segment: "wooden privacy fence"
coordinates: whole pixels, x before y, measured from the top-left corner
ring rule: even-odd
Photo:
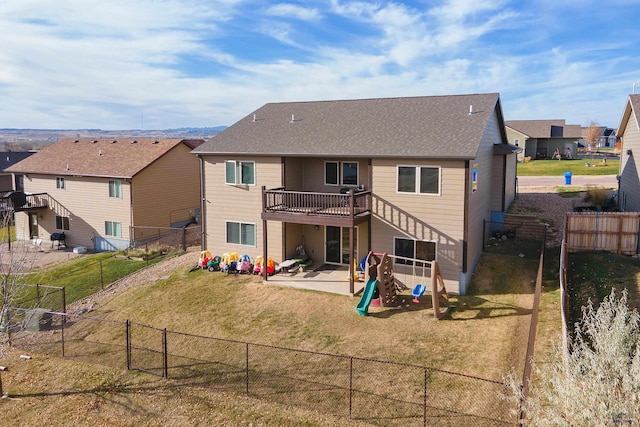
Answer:
[[[633,255],[637,254],[638,240],[638,235],[640,228],[640,212],[577,212],[567,213],[565,228],[567,251],[602,250],[620,254]]]

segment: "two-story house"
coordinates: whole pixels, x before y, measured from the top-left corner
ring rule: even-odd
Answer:
[[[465,294],[472,272],[480,256],[492,211],[504,212],[515,197],[516,148],[507,144],[503,115],[498,93],[467,95],[307,102],[268,103],[248,115],[193,151],[201,160],[202,180],[203,247],[218,253],[231,252],[268,256],[279,262],[294,255],[297,247],[302,246],[315,263],[351,266],[370,251],[438,262],[448,290]],[[345,286],[354,294],[353,273]]]
[[[620,153],[618,205],[622,211],[633,212],[640,212],[640,103],[640,94],[633,94],[628,97],[618,130],[618,135],[622,141]]]
[[[96,251],[108,251],[127,248],[132,242],[145,239],[157,231],[143,227],[163,227],[180,226],[196,218],[200,203],[198,160],[189,152],[205,141],[172,139],[128,139],[111,140],[63,139],[6,169],[15,175],[22,175],[25,197],[15,213],[16,236],[19,240],[40,239],[47,242],[53,234],[65,233],[67,245],[83,246]]]

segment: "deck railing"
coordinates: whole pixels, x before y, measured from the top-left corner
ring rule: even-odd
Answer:
[[[6,195],[0,198],[0,210],[23,211],[48,207],[49,197],[48,193],[27,194],[17,191],[13,192],[5,193]]]
[[[287,191],[282,188],[263,190],[265,203],[264,204],[264,212],[297,213],[309,215],[332,216],[348,216],[353,217],[370,211],[371,207],[371,191],[361,191],[356,193],[352,190],[346,193],[330,193]]]

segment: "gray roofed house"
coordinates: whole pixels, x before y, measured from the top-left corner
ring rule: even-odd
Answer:
[[[8,168],[34,154],[36,151],[14,152],[6,152],[0,153],[0,191],[5,192],[13,190],[22,190],[22,184],[23,176],[18,174],[14,177],[12,173],[7,170]]]
[[[582,137],[582,130],[580,125],[567,125],[564,119],[554,119],[552,120],[507,120],[505,123],[509,143],[524,150],[518,155],[518,160],[522,161],[525,157],[535,159],[548,159],[552,158],[557,149],[563,158],[575,158],[577,151],[578,142]]]
[[[627,99],[618,130],[618,136],[621,140],[620,160],[618,173],[619,179],[618,204],[619,208],[623,211],[630,212],[640,212],[640,98],[640,94],[631,94]]]
[[[328,288],[328,283],[316,276],[328,266],[343,270],[333,291],[353,295],[357,292],[353,269],[370,251],[394,255],[396,279],[408,286],[424,271],[398,257],[436,262],[449,292],[464,294],[484,244],[483,238],[491,233],[491,218],[505,212],[515,196],[516,148],[508,145],[499,94],[484,94],[299,102],[267,103],[191,152],[200,158],[202,175],[203,248],[218,253],[244,253],[254,258],[261,256],[286,266],[302,247],[310,259],[307,273],[295,275],[296,286]],[[279,273],[273,280],[282,280],[290,273]]]

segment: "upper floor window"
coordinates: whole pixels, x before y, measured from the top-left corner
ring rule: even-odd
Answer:
[[[56,188],[59,189],[65,189],[65,178],[63,177],[56,177]]]
[[[427,261],[434,261],[436,258],[436,243],[432,241],[423,241],[396,237],[394,240],[394,255],[402,257]],[[396,264],[413,265],[413,261],[404,259],[395,259]],[[422,263],[416,262],[417,266],[421,266]]]
[[[233,185],[241,184],[248,185],[255,185],[255,162],[251,161],[232,161],[225,161],[225,183]]]
[[[333,185],[354,186],[358,185],[358,162],[345,162],[327,161],[325,164],[325,185]]]
[[[112,198],[122,198],[121,181],[117,180],[109,180],[109,197]]]
[[[69,217],[61,216],[56,216],[56,229],[61,230],[69,230],[70,226]]]
[[[432,194],[440,194],[440,167],[414,166],[398,166],[398,172],[397,191],[403,193]]]
[[[517,147],[519,147],[519,141],[520,143],[519,139],[515,139],[514,141],[514,145]]]

